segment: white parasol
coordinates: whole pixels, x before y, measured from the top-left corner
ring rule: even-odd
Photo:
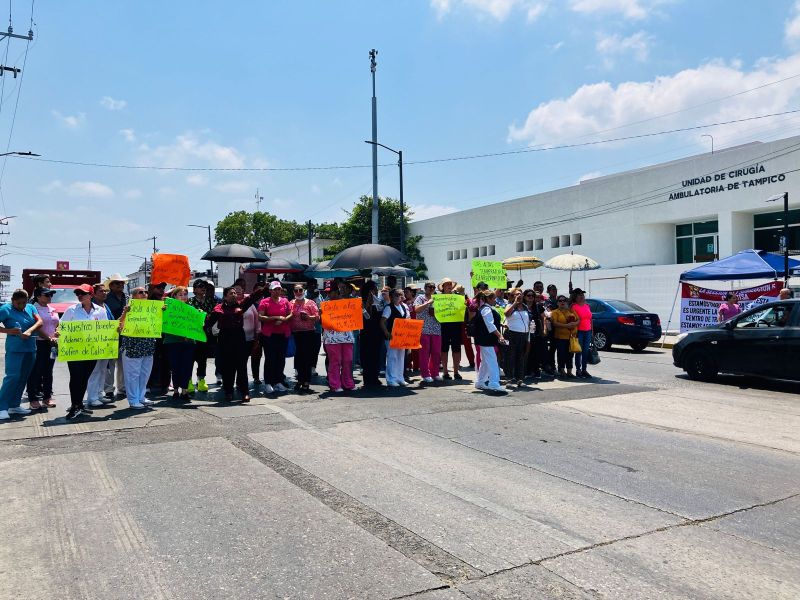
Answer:
[[[558,255],[544,262],[544,266],[555,270],[570,271],[570,284],[572,271],[585,271],[598,269],[602,267],[594,260],[586,256],[572,253],[566,254]]]

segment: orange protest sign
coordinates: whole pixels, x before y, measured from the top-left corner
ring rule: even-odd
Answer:
[[[176,254],[152,254],[152,269],[150,281],[154,283],[166,283],[178,286],[188,286],[191,276],[188,256]]]
[[[351,331],[363,329],[363,318],[361,298],[353,298],[351,299],[332,300],[323,302],[320,307],[322,318],[322,328],[335,331]]]
[[[421,348],[421,337],[424,321],[419,319],[403,319],[397,318],[394,322],[391,334],[390,348],[401,349],[410,349],[412,350]]]

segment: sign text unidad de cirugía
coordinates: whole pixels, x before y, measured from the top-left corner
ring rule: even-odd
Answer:
[[[765,166],[758,164],[744,168],[733,169],[727,172],[713,174],[682,181],[682,187],[687,188],[709,184],[703,187],[670,193],[669,200],[673,200],[728,191],[781,182],[786,179],[786,173],[757,177],[750,177],[766,172]],[[738,181],[729,181],[735,179]]]

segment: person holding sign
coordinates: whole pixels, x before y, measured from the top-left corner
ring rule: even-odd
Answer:
[[[434,308],[434,301],[435,283],[429,281],[424,284],[424,295],[419,295],[414,301],[414,309],[417,316],[422,318],[423,322],[420,353],[420,370],[424,383],[430,383],[443,380],[439,372],[441,357],[441,325],[436,316]],[[448,295],[453,297],[457,298],[457,295]],[[463,309],[461,317],[463,321]]]
[[[410,312],[403,302],[403,293],[396,288],[390,291],[390,304],[384,308],[381,319],[381,326],[386,340],[387,348],[386,377],[387,385],[394,387],[409,385],[404,379],[405,349],[391,347],[389,343],[392,338],[392,329],[397,318],[406,319],[410,318]]]
[[[478,312],[474,319],[475,341],[481,352],[481,362],[474,385],[476,389],[498,392],[508,391],[500,385],[500,374],[496,350],[496,344],[507,344],[500,331],[501,319],[500,315],[494,308],[496,298],[493,292],[487,290],[482,292],[477,296]]]
[[[137,410],[142,410],[153,403],[145,397],[147,384],[151,371],[158,338],[132,337],[120,335],[120,350],[126,394],[130,408]],[[131,310],[131,303],[123,307],[118,330],[123,333],[126,320]],[[136,287],[132,292],[132,300],[147,300],[147,291],[142,287]]]
[[[33,306],[28,303],[28,293],[20,289],[12,294],[11,302],[0,306],[0,320],[3,324],[0,331],[6,334],[5,359],[5,373],[0,394],[0,419],[9,419],[10,415],[19,414],[26,415],[32,411],[20,406],[22,395],[36,360],[36,332],[42,327],[42,320]]]
[[[324,326],[323,331],[323,342],[327,358],[328,383],[331,390],[336,393],[353,390],[355,387],[352,364],[355,337],[352,331],[342,331]],[[322,303],[321,308],[324,324],[329,321],[325,311],[330,309],[330,302],[334,302],[340,299],[340,293],[336,287],[331,287],[327,301]]]
[[[195,340],[167,333],[163,333],[163,345],[169,364],[172,375],[173,393],[173,398],[184,403],[190,402],[188,387],[191,378],[193,363]],[[169,297],[184,303],[188,303],[188,289],[183,286],[177,286],[168,293]]]
[[[274,392],[284,392],[288,391],[284,384],[285,377],[284,373],[288,343],[288,339],[291,334],[289,321],[294,317],[288,300],[282,296],[282,287],[280,281],[272,281],[269,285],[269,291],[270,297],[260,301],[258,309],[260,316],[262,346],[265,352],[265,393],[270,394]]]
[[[443,373],[443,379],[448,380],[454,379],[461,381],[462,377],[459,372],[461,356],[462,330],[462,322],[449,322],[441,324],[441,362]],[[456,282],[448,278],[443,278],[439,285],[439,291],[443,294],[453,294],[454,287],[456,286]],[[452,351],[453,363],[453,376],[451,377],[448,371],[448,353]]]
[[[249,402],[248,362],[252,342],[248,343],[245,328],[245,318],[251,307],[259,302],[263,296],[263,287],[246,298],[239,299],[236,287],[226,287],[223,292],[223,301],[208,314],[206,321],[207,328],[217,325],[219,330],[217,363],[222,379],[222,384],[226,403],[233,400],[234,383],[242,398],[242,402]]]
[[[66,416],[67,421],[72,421],[85,414],[92,414],[92,409],[83,406],[83,399],[88,387],[89,380],[97,362],[96,360],[75,360],[67,362],[70,376],[69,385],[71,404]],[[71,306],[62,314],[61,323],[76,321],[89,321],[108,320],[107,310],[92,303],[94,290],[90,284],[82,284],[73,290],[78,299],[78,303]]]

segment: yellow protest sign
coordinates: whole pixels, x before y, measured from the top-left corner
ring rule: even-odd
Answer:
[[[485,282],[491,288],[500,288],[505,290],[507,286],[507,277],[501,261],[495,261],[477,260],[473,259],[471,264],[472,274],[472,283],[473,287],[479,282]]]
[[[465,301],[464,297],[458,294],[437,294],[433,296],[434,304],[433,306],[435,319],[441,323],[456,322],[463,322],[465,314]]]
[[[117,359],[119,347],[118,321],[98,320],[89,320],[87,321],[75,321],[61,322],[59,326],[58,351],[58,362],[110,359]]]
[[[162,333],[162,315],[164,305],[162,301],[154,300],[137,300],[135,299],[130,301],[130,310],[126,313],[122,335],[129,337],[144,338],[160,338]]]
[[[404,319],[398,318],[394,320],[391,333],[390,348],[399,349],[417,349],[421,348],[421,335],[424,321],[416,319]]]
[[[362,306],[360,298],[332,300],[321,303],[320,309],[322,316],[322,328],[335,331],[353,331],[363,329],[363,319]]]

